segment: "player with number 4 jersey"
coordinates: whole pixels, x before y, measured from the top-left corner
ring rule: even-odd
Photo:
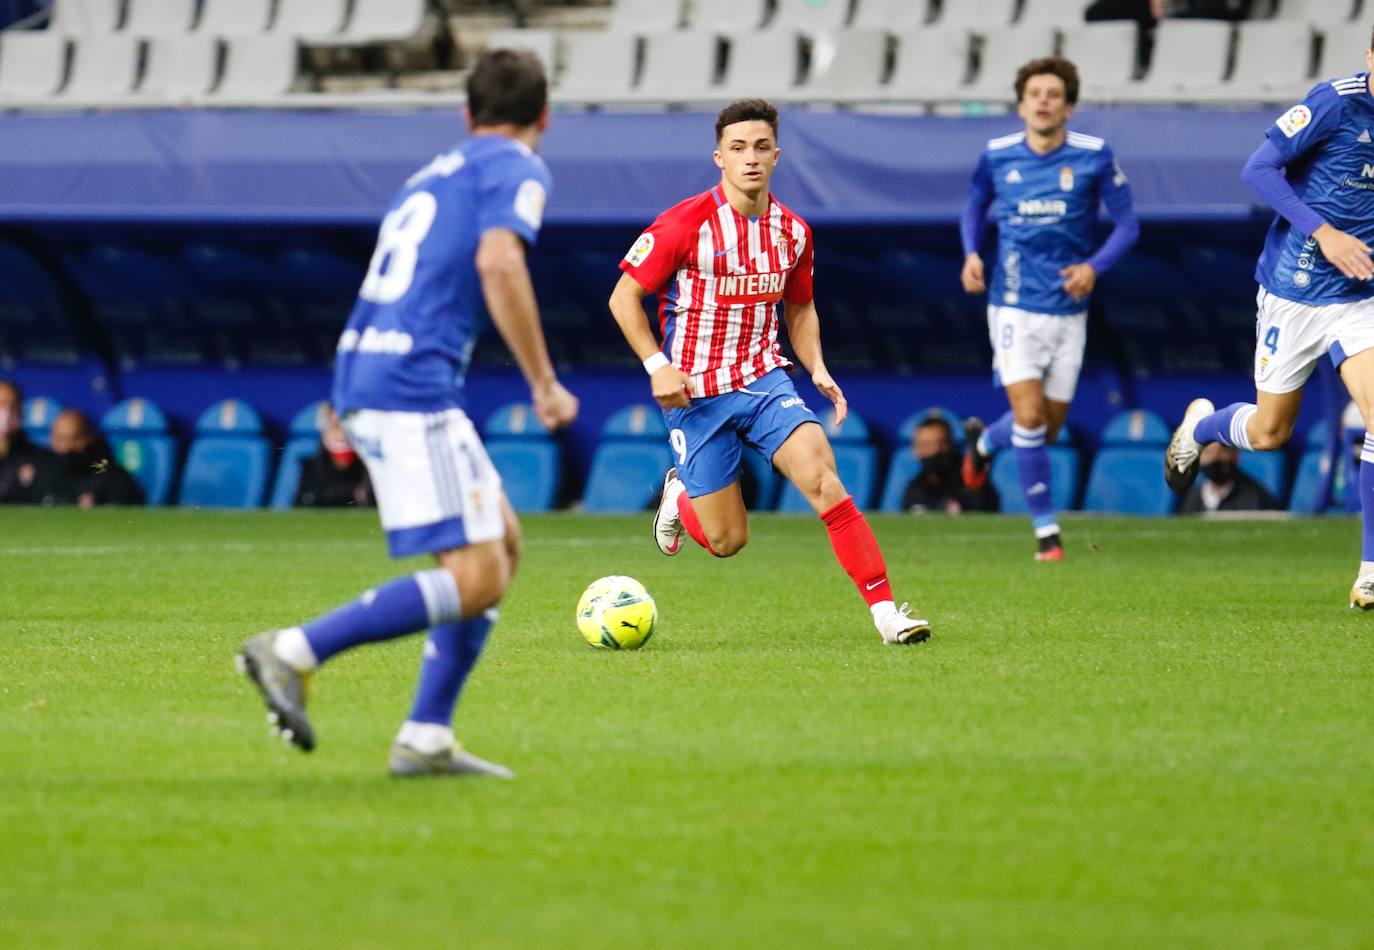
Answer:
[[[1279,451],[1290,439],[1299,413],[1303,389],[1319,359],[1330,358],[1366,421],[1359,476],[1363,524],[1362,561],[1348,599],[1351,607],[1374,610],[1374,260],[1374,78],[1374,39],[1365,53],[1366,71],[1320,83],[1267,129],[1265,140],[1247,162],[1241,177],[1276,213],[1257,267],[1257,343],[1254,368],[1257,396],[1255,403],[1235,403],[1217,412],[1209,399],[1193,400],[1166,450],[1165,479],[1175,491],[1184,492],[1195,478],[1202,446],[1213,441],[1246,450]]]
[[[314,733],[305,711],[307,681],[316,667],[348,648],[428,630],[414,705],[391,750],[392,775],[511,775],[507,769],[464,752],[455,740],[450,722],[459,693],[485,642],[518,558],[519,528],[494,467],[464,410],[464,378],[476,336],[480,297],[529,383],[535,414],[550,429],[568,424],[576,416],[578,401],[559,384],[549,359],[525,258],[539,231],[551,176],[534,151],[548,122],[547,83],[541,64],[529,53],[498,50],[483,55],[468,78],[467,107],[471,138],[412,174],[386,212],[357,304],[338,342],[333,399],[350,441],[367,464],[392,557],[432,554],[437,565],[366,591],[359,599],[309,623],[260,635],[246,643],[239,661],[269,707],[269,717],[284,737],[306,751],[314,747]]]
[[[634,244],[620,265],[623,272],[610,301],[611,312],[651,378],[652,393],[663,409],[676,466],[667,473],[652,531],[663,554],[678,554],[683,532],[718,558],[734,556],[748,541],[748,518],[738,480],[743,447],[758,452],[797,487],[824,521],[835,554],[864,598],[884,643],[915,644],[930,637],[929,623],[910,616],[908,605],[896,607],[883,556],[868,524],[839,479],[831,447],[821,426],[792,384],[778,341],[778,306],[781,302],[791,345],[819,391],[833,402],[837,426],[847,414],[845,397],[824,366],[812,286],[813,240],[808,225],[769,193],[769,182],[778,159],[778,111],[764,100],[746,99],[728,105],[717,118],[715,162],[722,171],[720,184],[665,211]],[[651,293],[659,296],[661,345],[646,322],[643,298]]]

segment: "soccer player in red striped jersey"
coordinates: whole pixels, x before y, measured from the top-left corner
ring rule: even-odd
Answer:
[[[667,210],[638,239],[620,265],[623,273],[610,300],[611,312],[651,378],[652,393],[664,411],[676,464],[667,474],[654,525],[655,540],[663,554],[678,554],[683,532],[718,558],[735,555],[748,541],[748,518],[738,479],[743,446],[759,452],[801,491],[825,524],[835,554],[869,606],[884,643],[916,644],[929,638],[931,626],[895,604],[883,556],[867,522],[841,483],[825,431],[792,385],[778,341],[778,304],[782,303],[790,344],[820,393],[833,402],[837,426],[848,412],[844,395],[825,367],[812,288],[812,235],[808,225],[769,193],[769,181],[778,160],[776,109],[761,99],[745,99],[727,106],[717,118],[715,162],[722,172],[720,184]],[[659,297],[661,345],[647,322],[642,300],[651,293]]]

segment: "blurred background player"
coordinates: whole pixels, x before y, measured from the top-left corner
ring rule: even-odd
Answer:
[[[743,444],[760,453],[801,491],[825,524],[835,554],[869,606],[884,643],[918,643],[930,637],[929,624],[895,605],[883,556],[867,522],[840,481],[828,437],[791,382],[778,344],[777,303],[782,302],[790,343],[818,391],[833,402],[837,426],[848,411],[844,395],[825,367],[812,288],[813,245],[810,228],[769,193],[769,183],[778,159],[776,109],[761,99],[744,99],[727,106],[717,117],[715,161],[722,172],[720,184],[667,210],[638,239],[619,266],[624,271],[608,304],[621,330],[651,376],[652,393],[663,409],[677,466],[668,472],[654,524],[655,539],[664,555],[678,554],[683,531],[717,557],[730,557],[744,547],[748,538],[748,518],[738,479]],[[642,298],[651,293],[660,296],[662,348],[647,323]]]
[[[1081,370],[1086,339],[1088,300],[1099,275],[1119,261],[1140,234],[1126,177],[1103,139],[1066,129],[1079,95],[1079,76],[1073,63],[1059,56],[1029,61],[1016,74],[1015,89],[1024,131],[990,140],[976,167],[960,228],[965,260],[960,278],[966,293],[989,295],[988,316],[995,380],[1006,389],[1011,410],[989,426],[974,418],[966,424],[967,450],[964,473],[966,485],[976,489],[986,481],[992,456],[999,450],[1012,447],[1038,544],[1037,560],[1060,560],[1065,555],[1052,502],[1050,461],[1045,446],[1056,437],[1065,420]],[[998,226],[998,249],[989,281],[979,249],[989,208]],[[1105,203],[1114,226],[1102,246],[1093,251],[1099,208]]]
[[[904,491],[902,505],[904,510],[915,513],[940,512],[955,515],[968,511],[995,512],[999,509],[999,498],[996,490],[987,479],[976,489],[964,485],[961,475],[961,454],[955,442],[949,422],[942,416],[935,414],[920,420],[913,433],[911,450],[921,467],[908,483]]]
[[[1215,442],[1247,450],[1276,451],[1290,440],[1301,405],[1302,391],[1319,358],[1330,357],[1363,416],[1366,432],[1359,477],[1363,524],[1362,561],[1349,598],[1350,606],[1374,610],[1374,290],[1371,251],[1374,235],[1374,87],[1369,69],[1374,69],[1374,40],[1372,36],[1364,73],[1317,84],[1302,101],[1277,119],[1243,169],[1244,181],[1277,212],[1256,269],[1258,310],[1255,365],[1256,403],[1235,403],[1217,412],[1207,398],[1192,401],[1166,452],[1165,477],[1174,491],[1184,491],[1197,475],[1201,446]]]
[[[558,381],[548,355],[525,256],[538,235],[551,176],[534,151],[548,122],[546,77],[537,59],[528,53],[497,49],[482,56],[467,81],[469,140],[411,176],[390,205],[353,313],[339,341],[332,402],[370,471],[392,557],[433,554],[439,567],[399,578],[308,624],[261,635],[245,644],[241,661],[286,738],[308,752],[315,742],[305,711],[306,682],[313,669],[345,649],[429,629],[414,705],[391,750],[392,775],[480,774],[510,777],[509,770],[466,753],[455,742],[450,719],[463,683],[483,647],[518,558],[519,527],[499,479],[464,409],[463,383],[475,335],[479,293],[529,385],[534,409],[541,422],[554,429],[574,420],[578,402]]]
[[[364,464],[348,441],[346,434],[332,407],[324,406],[324,425],[321,430],[320,446],[315,455],[302,460],[300,478],[293,504],[299,507],[369,506],[373,504],[371,484]]]

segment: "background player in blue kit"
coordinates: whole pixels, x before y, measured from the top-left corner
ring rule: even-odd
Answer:
[[[968,420],[964,481],[973,490],[985,484],[992,455],[999,449],[1012,447],[1038,542],[1037,560],[1060,560],[1064,553],[1052,502],[1050,461],[1045,446],[1061,429],[1076,389],[1085,347],[1088,299],[1099,275],[1120,260],[1140,234],[1126,177],[1104,140],[1066,129],[1078,98],[1079,78],[1075,64],[1059,56],[1027,62],[1016,74],[1015,88],[1024,131],[990,140],[975,170],[960,228],[965,260],[960,279],[968,294],[989,293],[989,330],[994,356],[994,380],[1006,389],[1011,410],[985,428],[977,418]],[[998,226],[998,248],[989,281],[979,249],[989,208]],[[1114,225],[1104,244],[1093,251],[1100,204],[1107,206]]]
[[[467,81],[467,109],[472,138],[414,174],[389,205],[355,308],[338,343],[332,399],[352,443],[367,463],[392,557],[432,554],[439,565],[367,591],[359,599],[300,627],[264,633],[245,644],[240,663],[260,692],[283,735],[305,751],[314,748],[314,733],[304,711],[308,679],[315,667],[346,649],[429,629],[414,706],[391,751],[390,769],[393,775],[482,774],[510,777],[509,770],[466,753],[456,744],[450,723],[459,692],[487,637],[518,558],[519,528],[498,476],[464,410],[464,378],[476,336],[479,293],[529,384],[535,413],[549,427],[565,426],[576,416],[578,401],[558,382],[547,352],[524,253],[539,231],[551,176],[534,151],[548,120],[546,77],[531,54],[499,50],[484,54]]]
[[[1192,401],[1167,450],[1164,474],[1175,491],[1184,491],[1196,476],[1201,447],[1210,442],[1263,451],[1279,450],[1290,439],[1300,409],[1303,389],[1319,358],[1330,357],[1363,415],[1367,430],[1374,430],[1374,267],[1370,257],[1374,236],[1374,88],[1369,70],[1374,69],[1374,36],[1365,54],[1367,71],[1316,85],[1303,101],[1278,118],[1244,168],[1243,179],[1277,212],[1255,272],[1259,285],[1255,373],[1257,402],[1235,403],[1217,412],[1206,398]],[[1350,606],[1374,610],[1374,431],[1366,431],[1359,478],[1363,523],[1363,559],[1350,596]]]

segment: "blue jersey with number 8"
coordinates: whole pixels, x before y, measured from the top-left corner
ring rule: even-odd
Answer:
[[[390,204],[380,227],[376,247],[349,321],[338,342],[332,399],[340,415],[360,409],[427,412],[463,407],[463,384],[477,334],[481,289],[474,261],[479,241],[488,230],[509,229],[531,246],[538,234],[552,177],[542,160],[523,144],[508,136],[478,135],[454,150],[441,155],[410,178]]]

